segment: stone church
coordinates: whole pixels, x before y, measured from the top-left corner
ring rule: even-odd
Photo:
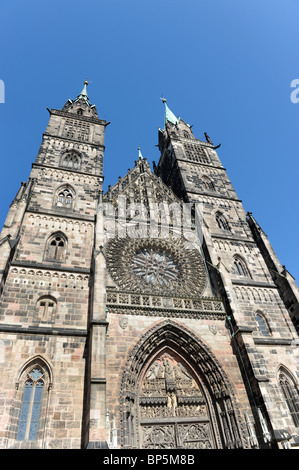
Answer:
[[[96,106],[89,100],[86,81],[77,99],[69,99],[61,109],[48,109],[50,118],[28,180],[22,184],[10,206],[0,237],[0,448],[5,449],[105,449],[256,449],[299,448],[298,342],[299,292],[293,277],[279,261],[265,233],[251,213],[245,211],[217,154],[217,148],[207,134],[201,141],[193,135],[192,127],[172,112],[164,99],[164,129],[158,128],[159,161],[151,166],[140,150],[125,176],[116,178],[105,194],[103,190],[104,134],[109,123],[99,117]]]

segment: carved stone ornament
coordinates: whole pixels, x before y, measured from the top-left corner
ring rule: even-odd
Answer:
[[[218,329],[216,325],[210,325],[209,328],[211,332],[215,335],[217,334]]]
[[[126,317],[119,317],[119,325],[122,329],[126,329],[126,328],[128,324],[128,318]]]
[[[131,351],[122,377],[120,408],[121,446],[125,448],[168,449],[182,448],[189,449],[239,448],[246,447],[247,432],[235,401],[234,392],[221,366],[206,345],[183,326],[167,320],[149,330]]]
[[[181,361],[170,354],[164,353],[150,365],[146,373],[140,390],[139,409],[141,428],[142,447],[159,449],[166,448],[175,448],[179,446],[185,448],[212,448],[209,419],[206,401],[192,373]],[[186,424],[186,419],[194,421]]]
[[[158,239],[131,239],[127,238],[121,239],[114,238],[109,241],[106,248],[106,254],[107,266],[112,277],[121,289],[132,291],[141,291],[144,293],[178,293],[188,295],[200,295],[203,291],[206,285],[206,274],[203,260],[200,253],[196,248],[192,248],[180,238]]]

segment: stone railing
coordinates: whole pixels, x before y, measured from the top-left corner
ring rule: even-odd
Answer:
[[[107,288],[106,304],[109,311],[113,313],[122,313],[124,312],[133,314],[157,316],[187,317],[194,318],[201,317],[223,319],[227,316],[221,299],[210,297],[180,297],[157,295],[153,295],[116,290],[113,288]]]

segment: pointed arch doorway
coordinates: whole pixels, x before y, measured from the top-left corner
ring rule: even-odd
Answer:
[[[164,348],[146,368],[138,388],[138,414],[140,442],[142,448],[153,448],[157,449],[170,448],[215,448],[216,444],[210,412],[210,405],[200,384],[193,371],[181,357],[169,348]]]
[[[122,381],[122,402],[121,435],[123,448],[158,449],[203,449],[238,448],[243,447],[241,435],[241,424],[235,404],[232,390],[220,366],[211,352],[202,344],[198,338],[183,327],[170,320],[150,329],[132,351]]]

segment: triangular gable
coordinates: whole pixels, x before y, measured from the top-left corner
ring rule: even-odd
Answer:
[[[169,187],[165,185],[161,179],[152,172],[146,159],[136,161],[134,169],[129,171],[124,177],[120,179],[118,183],[108,190],[104,197],[104,201],[110,201],[114,204],[117,204],[119,196],[124,196],[128,202],[142,203],[147,206],[151,203],[161,203],[163,202],[169,204],[182,202],[173,192]]]

